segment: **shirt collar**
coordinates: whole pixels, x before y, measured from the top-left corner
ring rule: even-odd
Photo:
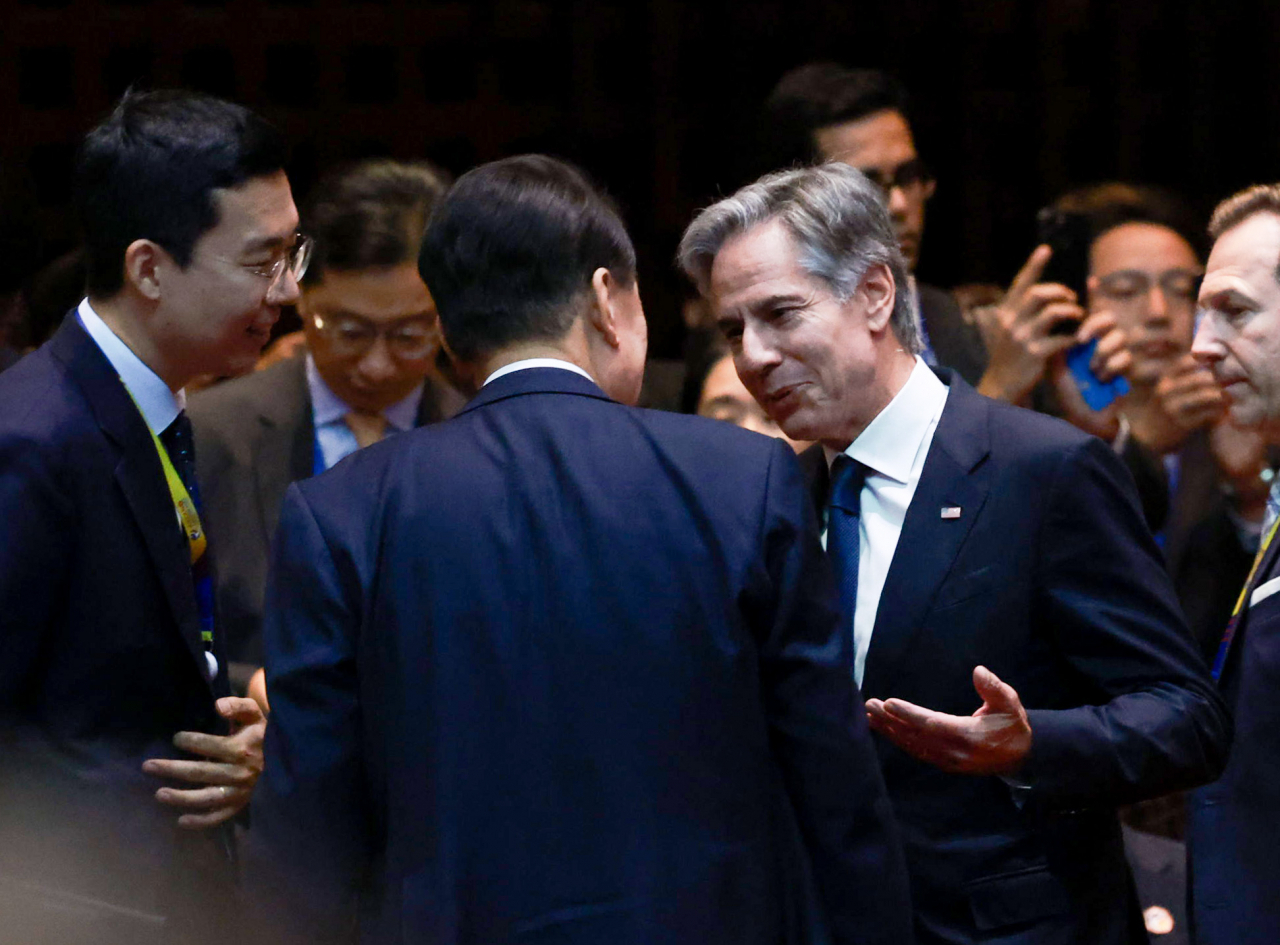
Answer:
[[[171,425],[186,405],[185,391],[172,392],[164,381],[133,352],[128,346],[100,317],[85,297],[76,309],[80,323],[108,360],[133,398],[143,418],[151,432],[158,435]]]
[[[911,470],[920,447],[932,424],[939,417],[949,390],[918,355],[914,367],[905,384],[885,408],[881,411],[844,452],[876,473],[901,483],[910,481]],[[832,462],[837,454],[827,449],[828,463]]]
[[[536,368],[557,368],[571,371],[595,383],[594,378],[581,367],[568,361],[552,358],[532,358],[517,361],[499,368],[487,377],[482,387],[494,381],[503,376],[522,370]]]
[[[341,420],[354,410],[332,390],[324,380],[315,364],[312,354],[308,352],[305,357],[305,373],[312,405],[313,421],[316,428]],[[424,384],[419,384],[408,396],[384,409],[381,413],[391,427],[402,432],[412,429],[416,425]]]

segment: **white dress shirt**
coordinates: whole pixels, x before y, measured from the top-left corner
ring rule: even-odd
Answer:
[[[912,500],[949,391],[922,359],[918,357],[911,374],[901,390],[850,445],[844,453],[869,468],[860,497],[859,535],[860,543],[857,596],[853,630],[855,678],[860,687],[881,595],[908,509]],[[838,454],[826,449],[829,466]]]
[[[328,386],[317,369],[312,355],[308,352],[305,361],[305,372],[311,401],[316,444],[323,467],[326,471],[359,448],[355,435],[343,418],[354,410]],[[415,425],[425,384],[419,384],[408,396],[384,409],[381,414],[387,422],[387,434],[411,430]]]
[[[514,362],[497,369],[486,378],[482,387],[503,376],[522,370],[537,368],[557,368],[571,371],[595,383],[594,378],[580,366],[564,360],[552,358],[532,358]]]
[[[121,340],[93,309],[86,297],[78,306],[77,313],[83,327],[110,363],[134,398],[149,429],[158,435],[170,426],[185,406],[185,394],[182,390],[176,393]]]

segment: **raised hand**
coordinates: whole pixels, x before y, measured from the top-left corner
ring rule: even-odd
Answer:
[[[882,734],[913,757],[949,772],[976,775],[1015,775],[1031,747],[1032,733],[1028,718],[1016,691],[985,667],[977,666],[973,673],[974,685],[984,704],[969,717],[940,713],[900,699],[871,699],[866,702],[867,719],[872,729]]]
[[[1044,375],[1050,359],[1076,344],[1076,326],[1083,321],[1085,314],[1072,290],[1063,285],[1039,282],[1052,253],[1050,246],[1041,245],[1033,252],[1015,278],[999,304],[973,310],[989,354],[989,364],[976,389],[985,395],[1012,403],[1022,402]]]

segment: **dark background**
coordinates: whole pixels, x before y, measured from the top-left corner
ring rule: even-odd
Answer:
[[[917,145],[939,178],[921,259],[921,277],[937,284],[1008,280],[1032,245],[1034,210],[1069,186],[1111,177],[1162,184],[1188,195],[1206,214],[1216,200],[1249,183],[1280,178],[1280,5],[1271,1],[913,0],[642,2],[410,2],[406,0],[0,0],[0,164],[7,180],[5,267],[33,267],[73,245],[66,184],[75,143],[128,84],[193,87],[243,101],[282,125],[295,145],[291,178],[300,197],[324,165],[361,155],[428,156],[456,173],[480,161],[531,149],[579,161],[620,200],[637,244],[655,356],[679,355],[684,284],[670,263],[679,233],[695,209],[742,182],[751,162],[751,133],[759,104],[785,69],[818,57],[887,69],[902,78],[914,96]]]

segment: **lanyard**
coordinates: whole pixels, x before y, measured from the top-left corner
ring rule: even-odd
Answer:
[[[1223,672],[1228,654],[1257,571],[1280,525],[1280,518],[1277,519],[1263,537],[1253,563],[1227,625],[1212,667],[1211,674],[1214,680],[1218,680]]]
[[[155,432],[148,429],[160,460],[178,521],[182,528],[190,550],[190,562],[194,565],[205,553],[207,542],[199,515],[188,490],[173,464],[166,448]],[[121,377],[121,383],[142,415],[141,408]]]

